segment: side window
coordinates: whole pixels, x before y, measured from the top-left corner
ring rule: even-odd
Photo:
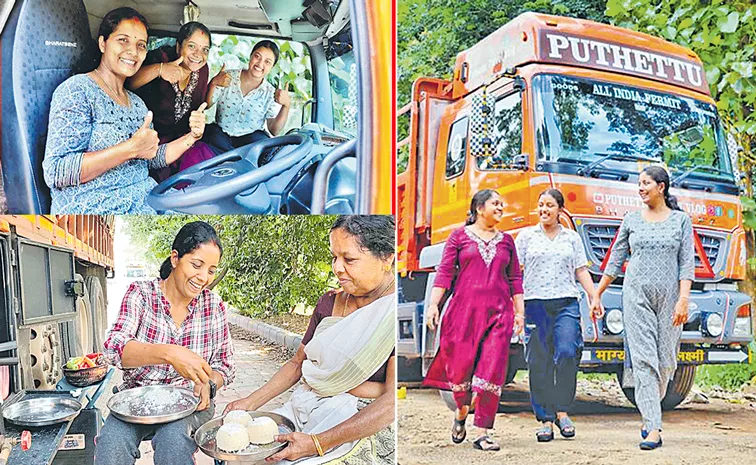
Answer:
[[[509,169],[515,157],[521,153],[522,127],[522,105],[520,92],[515,92],[496,101],[494,106],[493,127],[491,132],[492,148],[492,153],[488,156],[477,157],[477,165],[480,170],[496,170]]]
[[[449,139],[447,144],[446,165],[446,178],[451,178],[460,174],[464,171],[467,149],[468,122],[469,118],[466,116],[453,123],[450,132]]]
[[[150,36],[148,39],[148,51],[152,51],[167,45],[175,47],[177,40],[173,37],[164,37]]]

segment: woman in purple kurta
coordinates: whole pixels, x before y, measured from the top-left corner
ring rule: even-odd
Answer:
[[[211,40],[210,31],[199,22],[190,22],[183,25],[178,33],[176,46],[165,46],[149,52],[141,69],[128,83],[128,87],[140,96],[153,114],[153,122],[161,143],[173,141],[185,135],[189,130],[189,120],[193,112],[202,111],[207,96],[209,71],[207,61]],[[178,172],[214,156],[214,152],[203,142],[197,141],[174,163],[152,174],[157,180],[161,181]]]
[[[474,196],[466,226],[452,232],[447,241],[441,262],[438,267],[427,315],[431,330],[438,324],[439,313],[438,306],[447,288],[454,291],[440,327],[440,348],[424,380],[425,385],[452,391],[457,407],[452,433],[452,442],[461,443],[466,435],[464,425],[473,394],[477,394],[474,425],[483,430],[473,444],[475,448],[485,450],[499,450],[499,445],[490,438],[486,430],[492,428],[506,375],[510,341],[515,327],[522,329],[524,312],[522,278],[514,242],[511,236],[495,229],[502,216],[502,204],[498,193],[493,190],[482,190]]]

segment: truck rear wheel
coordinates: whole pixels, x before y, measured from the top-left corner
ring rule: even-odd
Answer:
[[[85,284],[88,291],[88,296],[84,297],[89,299],[91,315],[91,319],[93,334],[93,343],[95,352],[102,352],[107,330],[107,310],[105,298],[102,286],[99,278],[95,276],[88,276],[85,280]]]
[[[673,377],[670,381],[667,389],[667,393],[661,403],[662,410],[672,410],[686,398],[692,388],[695,379],[696,365],[678,365]],[[634,388],[628,388],[622,387],[624,394],[631,403],[635,406],[635,401]],[[617,375],[617,379],[621,387],[622,383],[623,371],[621,367]]]
[[[55,389],[56,384],[62,375],[61,364],[61,347],[57,324],[42,324],[31,328],[30,333],[29,347],[31,360],[31,376],[34,384],[33,389]]]

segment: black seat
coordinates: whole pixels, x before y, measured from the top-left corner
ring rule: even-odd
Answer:
[[[48,214],[50,209],[50,195],[42,172],[51,97],[58,85],[73,74],[91,66],[94,49],[85,6],[81,0],[18,0],[14,7],[2,35],[2,166],[3,182],[9,212],[20,214]]]

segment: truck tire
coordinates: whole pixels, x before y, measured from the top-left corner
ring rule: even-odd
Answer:
[[[695,379],[696,365],[679,365],[669,383],[666,394],[661,403],[662,410],[672,410],[686,398],[692,388]],[[622,387],[623,392],[630,402],[635,406],[635,401],[634,388],[628,388]],[[623,372],[622,367],[617,374],[617,379],[621,387]]]
[[[93,346],[93,331],[92,312],[90,306],[90,302],[88,289],[86,283],[84,285],[84,296],[76,298],[76,315],[74,322],[76,341],[73,356],[82,356],[91,353]],[[85,281],[82,276],[77,274],[75,280]]]
[[[107,330],[107,308],[103,289],[99,278],[94,276],[88,276],[85,280],[85,284],[88,291],[88,296],[90,307],[93,336],[92,340],[94,352],[102,352]]]

